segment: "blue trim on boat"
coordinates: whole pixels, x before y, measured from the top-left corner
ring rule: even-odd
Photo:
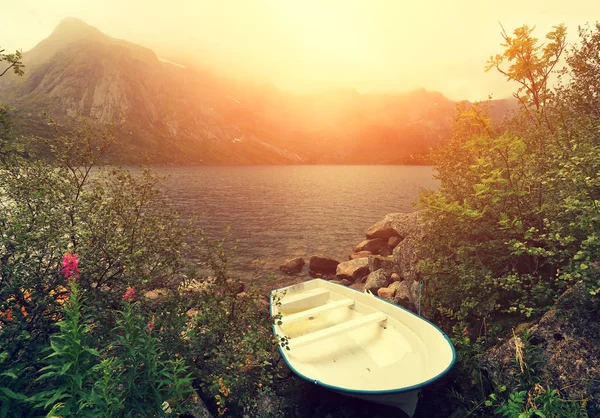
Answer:
[[[290,364],[281,346],[278,347],[281,355],[289,368],[297,375],[305,380],[329,389],[341,392],[369,395],[377,395],[396,394],[418,390],[432,383],[447,374],[455,363],[456,359],[456,351],[449,337],[436,325],[428,320],[401,306],[393,303],[378,296],[372,295],[374,297],[403,310],[411,314],[428,323],[438,330],[444,337],[450,346],[452,353],[452,360],[445,370],[433,377],[419,384],[402,388],[383,390],[353,390],[342,387],[327,384],[314,379],[311,379],[299,372]],[[288,288],[289,286],[272,290],[270,294],[270,315],[273,316],[273,301],[272,297],[274,292]],[[317,278],[303,283],[309,283],[313,281],[320,281],[330,283],[323,279]],[[337,284],[334,284],[350,289],[359,293],[364,293],[356,289]],[[272,328],[274,335],[277,335],[275,328],[275,323]]]

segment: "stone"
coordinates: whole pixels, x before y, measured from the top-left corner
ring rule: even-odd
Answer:
[[[409,283],[410,289],[410,294],[411,300],[415,306],[418,306],[419,302],[419,291],[421,283],[421,282],[414,280],[412,281],[406,281],[408,285]]]
[[[352,285],[352,282],[346,279],[341,279],[343,280],[330,280],[330,282],[338,284],[349,287],[350,286]]]
[[[394,298],[396,303],[401,306],[414,312],[415,310],[415,306],[411,299],[410,294],[410,289],[409,285],[405,282],[393,282],[389,287],[395,290]]]
[[[420,276],[417,270],[416,265],[418,261],[416,250],[417,238],[411,236],[404,239],[393,251],[393,255],[392,255],[398,274],[406,280],[420,280]]]
[[[535,346],[538,374],[544,385],[560,390],[562,399],[586,399],[588,416],[600,416],[600,386],[598,379],[600,372],[600,311],[596,305],[597,301],[588,292],[584,284],[580,282],[563,293],[552,308],[542,316],[538,322],[529,328],[531,338],[529,343]],[[481,359],[481,366],[493,382],[502,382],[515,385],[519,379],[518,373],[514,365],[516,338],[510,333],[510,339],[484,353]]]
[[[402,240],[402,239],[398,237],[392,237],[388,239],[388,246],[392,251]]]
[[[391,213],[386,215],[383,220],[379,221],[368,229],[366,235],[368,239],[375,238],[382,238],[386,240],[394,236],[399,237],[402,241],[406,236],[414,235],[416,230],[420,229],[422,215],[420,211],[416,212],[402,213]]]
[[[396,271],[395,263],[393,257],[389,256],[371,255],[368,259],[369,271],[375,271],[380,269],[384,269],[389,276]]]
[[[393,290],[394,294],[398,291],[397,290],[400,286],[400,282],[396,281],[392,281],[388,286],[389,289]]]
[[[338,279],[346,279],[352,282],[359,280],[368,275],[370,271],[369,266],[368,258],[359,258],[357,259],[343,262],[338,265],[336,271],[336,275]]]
[[[353,282],[349,280],[345,279],[341,279],[343,280],[340,280],[340,284],[348,287],[351,286]]]
[[[374,225],[367,231],[366,236],[368,239],[375,238],[380,238],[386,240],[392,237],[399,237],[398,233],[394,228],[382,226],[378,223]]]
[[[304,259],[300,257],[296,257],[298,258],[294,258],[286,260],[279,268],[282,272],[286,274],[291,275],[299,273],[303,270],[305,263]]]
[[[369,291],[374,294],[377,294],[378,289],[382,288],[387,287],[390,282],[388,277],[383,269],[379,269],[370,273],[367,277],[366,282],[364,288],[365,291]]]
[[[311,272],[316,273],[331,274],[335,274],[337,267],[340,263],[338,261],[326,256],[320,255],[315,255],[310,258],[309,263],[309,268]]]
[[[390,301],[395,302],[394,297],[395,290],[387,287],[382,287],[384,288],[379,288],[377,291],[377,295],[380,297]]]
[[[349,256],[350,261],[351,260],[363,258],[368,258],[368,256],[372,255],[372,253],[368,251],[359,251],[361,252],[354,253]]]
[[[392,273],[390,277],[391,281],[394,282],[399,282],[401,280],[400,276],[396,273]]]
[[[147,292],[143,295],[147,298],[151,300],[156,300],[167,295],[167,291],[166,289],[158,288],[160,289],[155,289]]]
[[[364,284],[361,282],[363,281],[358,281],[349,286],[350,287],[359,291],[364,291]]]
[[[387,240],[380,238],[376,238],[374,239],[369,239],[365,240],[360,243],[354,248],[354,252],[357,253],[363,251],[368,251],[372,253],[372,254],[376,254],[389,253],[390,250],[387,244]]]

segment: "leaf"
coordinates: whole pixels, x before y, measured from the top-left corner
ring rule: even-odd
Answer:
[[[22,394],[19,394],[14,392],[10,389],[5,387],[0,387],[0,392],[2,392],[8,399],[21,400],[25,400],[26,396]]]
[[[72,362],[66,362],[62,367],[60,372],[59,373],[60,375],[64,375],[70,368],[73,364]]]

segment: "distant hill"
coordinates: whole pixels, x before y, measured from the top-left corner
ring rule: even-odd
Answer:
[[[49,135],[42,112],[46,111],[67,128],[79,113],[102,123],[126,121],[127,129],[122,131],[117,145],[109,157],[109,162],[122,163],[147,162],[161,164],[404,164],[425,162],[427,150],[448,134],[455,103],[436,92],[420,90],[404,94],[360,94],[353,90],[340,90],[308,95],[294,95],[268,85],[260,86],[227,80],[205,71],[189,69],[160,59],[154,52],[144,47],[110,37],[77,19],[67,18],[60,23],[52,34],[23,55],[26,74],[22,79],[13,75],[0,78],[0,100],[16,108],[15,131],[22,134]]]

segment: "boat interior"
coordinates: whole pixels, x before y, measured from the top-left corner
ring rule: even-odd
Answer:
[[[418,385],[438,375],[452,363],[452,349],[438,329],[414,314],[368,294],[318,279],[279,290],[273,300],[273,315],[281,314],[281,324],[275,327],[277,335],[289,337],[289,350],[284,350],[289,364],[306,378],[348,390],[363,391],[391,391]]]

